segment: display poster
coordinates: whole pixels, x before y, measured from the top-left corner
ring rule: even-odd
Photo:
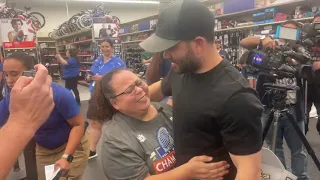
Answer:
[[[119,38],[119,33],[120,25],[112,22],[112,20],[105,18],[93,18],[93,20],[94,34],[95,38],[99,39],[106,38]]]
[[[261,8],[269,6],[272,6],[284,3],[292,2],[295,0],[257,0],[253,3],[255,3],[255,6],[253,7],[257,8]]]
[[[1,33],[1,39],[4,46],[4,48],[31,48],[35,47],[35,38],[36,40],[35,32],[31,26],[31,24],[19,19],[1,19],[0,23]]]

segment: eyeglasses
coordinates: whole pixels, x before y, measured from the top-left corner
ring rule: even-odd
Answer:
[[[136,92],[136,88],[134,87],[139,87],[141,88],[145,86],[144,80],[143,82],[141,79],[137,79],[136,81],[125,90],[123,90],[125,91],[113,97],[114,98],[118,97],[124,94],[132,96],[130,95],[132,95]]]

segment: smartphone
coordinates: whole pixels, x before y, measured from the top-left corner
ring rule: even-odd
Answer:
[[[30,77],[35,77],[36,71],[35,70],[31,70],[29,71],[25,71],[23,72],[23,76]]]

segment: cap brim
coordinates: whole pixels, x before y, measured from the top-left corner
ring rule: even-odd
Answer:
[[[139,44],[144,50],[151,53],[155,53],[162,52],[174,46],[180,42],[181,41],[175,40],[169,40],[158,37],[155,33],[148,38]]]

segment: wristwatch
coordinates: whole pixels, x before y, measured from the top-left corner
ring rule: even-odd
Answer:
[[[65,158],[70,164],[73,160],[75,158],[71,155],[65,154],[63,154],[62,158]]]

